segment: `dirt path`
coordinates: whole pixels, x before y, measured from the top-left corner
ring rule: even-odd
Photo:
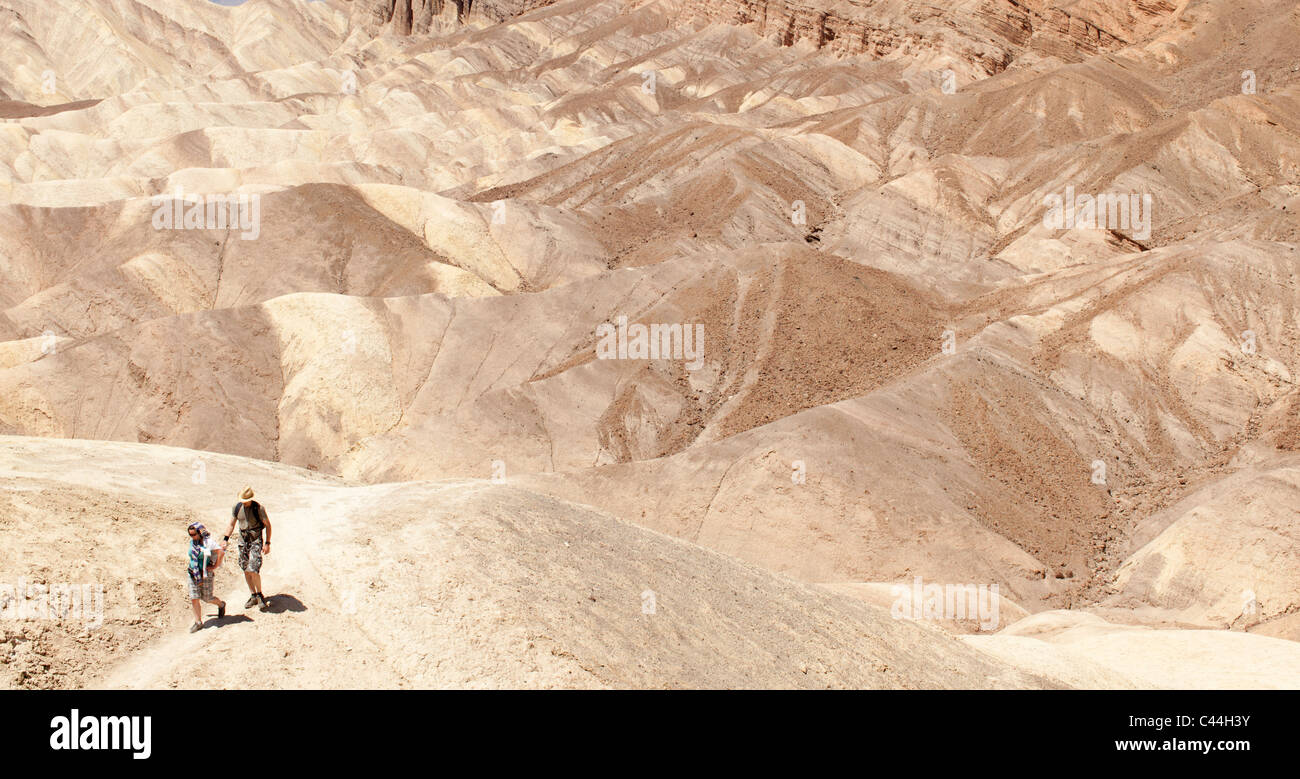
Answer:
[[[248,593],[238,566],[234,545],[217,578],[217,595],[227,601],[227,616],[217,620],[215,608],[204,604],[205,628],[197,634],[182,632],[164,638],[113,668],[90,686],[105,688],[204,688],[389,687],[401,685],[403,680],[384,659],[384,651],[349,614],[349,593],[340,591],[328,574],[341,555],[335,541],[345,525],[341,505],[325,511],[326,495],[338,489],[307,487],[279,497],[281,502],[296,507],[273,511],[274,544],[263,566],[263,584],[271,605],[269,612],[242,608]]]

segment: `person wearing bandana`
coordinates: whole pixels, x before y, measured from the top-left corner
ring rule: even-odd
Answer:
[[[224,618],[226,603],[214,596],[215,572],[221,562],[224,552],[224,547],[214,543],[209,533],[201,522],[193,522],[188,527],[190,542],[188,548],[188,586],[194,618],[194,623],[190,629],[191,634],[203,628],[201,601],[213,604],[218,606],[218,618]]]

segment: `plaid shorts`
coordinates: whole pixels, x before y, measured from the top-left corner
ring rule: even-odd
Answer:
[[[259,573],[262,565],[262,534],[259,530],[249,533],[241,532],[240,539],[238,560],[241,571]]]
[[[214,597],[214,575],[209,575],[198,581],[191,578],[188,579],[189,587],[188,587],[190,599],[212,600]]]

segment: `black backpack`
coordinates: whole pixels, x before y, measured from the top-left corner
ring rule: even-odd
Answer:
[[[251,501],[246,510],[246,516],[256,520],[257,524],[253,527],[249,527],[246,531],[241,528],[237,524],[236,529],[240,532],[253,532],[261,530],[264,527],[261,521],[261,505],[256,501]],[[242,501],[236,503],[232,509],[232,517],[238,520],[239,511],[242,505]]]

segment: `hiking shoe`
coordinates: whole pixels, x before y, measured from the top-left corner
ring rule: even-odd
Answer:
[[[191,625],[189,632],[192,633],[197,632],[203,628],[202,624],[197,622]]]
[[[224,618],[226,609],[226,604],[224,601],[219,605],[218,618]]]
[[[259,610],[265,612],[269,610],[269,604],[266,598],[259,593],[255,596],[258,602],[259,606]]]
[[[249,598],[244,605],[244,608],[247,609],[252,607],[258,604],[258,596],[255,594],[249,596]]]

